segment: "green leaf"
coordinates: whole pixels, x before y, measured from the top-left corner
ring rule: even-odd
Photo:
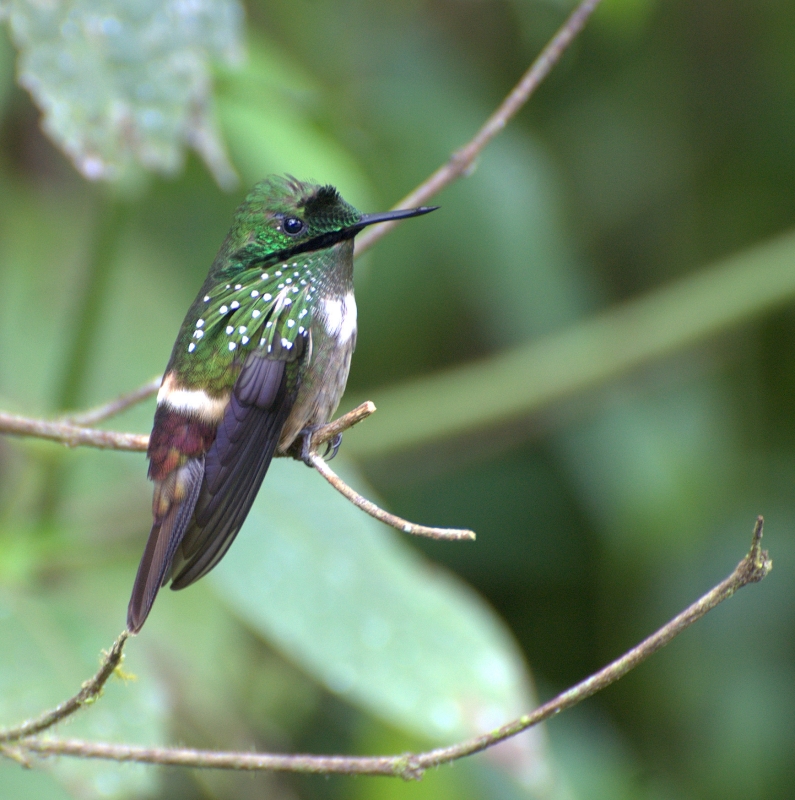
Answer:
[[[217,589],[243,619],[334,692],[401,729],[433,742],[449,742],[499,726],[532,707],[533,695],[524,661],[505,625],[486,604],[456,577],[424,560],[394,532],[359,511],[302,464],[284,461],[274,464],[237,541],[213,576]],[[545,771],[541,733],[535,732],[503,750],[514,769],[532,783]],[[475,545],[449,543],[453,547]]]
[[[134,164],[169,175],[181,169],[186,144],[199,152],[221,186],[234,185],[235,177],[215,127],[211,107],[210,61],[214,60],[233,61],[239,57],[242,10],[237,0],[204,0],[200,3],[185,3],[178,0],[78,0],[68,3],[30,3],[23,0],[6,0],[0,4],[0,15],[9,19],[13,40],[20,52],[18,68],[19,81],[30,92],[43,114],[43,128],[86,178],[110,180],[128,176]]]
[[[691,795],[666,782],[664,774],[643,770],[631,746],[609,722],[581,706],[562,715],[550,726],[550,738],[564,778],[562,796],[579,800],[683,800]]]
[[[11,726],[53,707],[76,693],[84,681],[98,670],[101,650],[110,646],[112,640],[107,631],[91,625],[62,597],[41,601],[19,592],[3,590],[0,594],[0,726]],[[145,664],[133,657],[125,665],[125,670],[134,673],[140,680],[122,681],[113,676],[106,686],[102,697],[42,736],[61,736],[156,746],[164,742],[166,706],[154,674],[146,672]],[[45,767],[70,796],[83,798],[133,798],[153,791],[157,784],[157,771],[142,765],[122,765],[106,762],[63,758],[44,762]],[[33,796],[44,783],[40,777],[32,778],[30,795],[25,780],[16,775],[14,785],[26,786],[24,792],[13,796]]]
[[[0,28],[0,116],[4,110],[6,102],[14,82],[13,73],[13,50],[4,30]]]
[[[314,118],[321,93],[315,81],[297,65],[263,40],[252,40],[249,45],[249,58],[243,68],[223,74],[219,84],[217,99],[219,121],[234,161],[248,183],[256,182],[268,174],[288,172],[302,178],[333,182],[354,205],[365,208],[369,207],[371,194],[366,177],[352,155],[319,126]]]
[[[0,783],[3,800],[14,798],[25,798],[25,800],[69,800],[70,796],[58,783],[52,775],[42,771],[24,769],[10,760],[5,758],[0,761]]]

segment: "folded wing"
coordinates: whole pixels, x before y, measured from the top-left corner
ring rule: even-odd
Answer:
[[[128,610],[128,627],[131,632],[139,631],[151,609],[159,588],[172,578],[172,589],[183,589],[210,571],[225,554],[244,522],[269,466],[297,393],[297,370],[305,350],[303,338],[290,353],[281,352],[278,358],[264,357],[260,349],[249,354],[236,381],[223,417],[212,437],[205,436],[202,452],[183,453],[174,467],[161,476],[151,475],[155,480],[154,522],[137,574]],[[170,455],[174,453],[174,416],[160,415],[159,408],[151,441],[166,440]],[[198,426],[197,422],[183,419],[180,430]],[[150,445],[150,457],[154,465],[153,449]]]

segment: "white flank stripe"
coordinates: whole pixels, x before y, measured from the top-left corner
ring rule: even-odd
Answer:
[[[178,412],[193,414],[207,421],[215,421],[222,417],[228,402],[228,397],[212,398],[203,390],[191,390],[178,387],[171,372],[164,381],[158,393],[157,402],[158,406],[162,404]]]

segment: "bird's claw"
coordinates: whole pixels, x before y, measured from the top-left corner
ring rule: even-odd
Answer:
[[[344,435],[341,432],[336,434],[333,438],[326,443],[326,451],[323,458],[327,461],[332,460],[337,455]]]
[[[312,438],[314,434],[321,426],[315,425],[304,428],[299,434],[302,438],[302,443],[300,453],[301,460],[308,466],[313,467],[311,457],[314,451],[312,444]],[[337,455],[342,441],[342,433],[338,433],[333,438],[326,442],[326,449],[323,456],[324,460],[331,460]]]

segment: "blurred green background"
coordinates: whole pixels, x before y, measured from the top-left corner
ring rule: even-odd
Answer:
[[[665,800],[795,797],[795,704],[793,487],[795,463],[795,6],[789,2],[607,0],[526,109],[482,155],[474,172],[439,195],[440,212],[399,228],[357,263],[358,346],[343,410],[368,397],[380,408],[377,415],[346,435],[337,466],[392,510],[414,521],[476,529],[476,544],[409,541],[353,512],[319,477],[297,464],[275,463],[242,536],[214,575],[182,593],[163,592],[142,634],[128,645],[127,668],[138,680],[112,683],[101,702],[55,733],[120,741],[296,752],[396,753],[450,742],[502,722],[586,676],[639,641],[727,574],[747,549],[755,515],[762,512],[776,569],[765,583],[742,592],[620,683],[503,750],[432,772],[417,784],[366,778],[298,778],[46,761],[31,772],[0,762],[0,798],[592,798]],[[270,171],[330,182],[364,211],[386,210],[468,140],[571,10],[566,0],[447,0],[390,2],[250,2],[229,35],[245,40],[245,60],[217,58],[211,107],[241,183],[224,193],[196,154],[163,177],[130,166],[120,187],[88,183],[39,127],[39,111],[15,79],[15,52],[8,26],[0,27],[0,409],[41,416],[89,406],[133,389],[162,370],[181,321],[247,188]],[[149,524],[150,490],[142,455],[67,450],[51,443],[4,438],[0,440],[0,725],[11,724],[73,693],[123,626],[128,594]],[[152,400],[108,424],[111,428],[149,431]],[[96,3],[104,20],[130,5]],[[13,0],[5,10],[24,15],[25,2]],[[50,77],[72,67],[49,61]]]

